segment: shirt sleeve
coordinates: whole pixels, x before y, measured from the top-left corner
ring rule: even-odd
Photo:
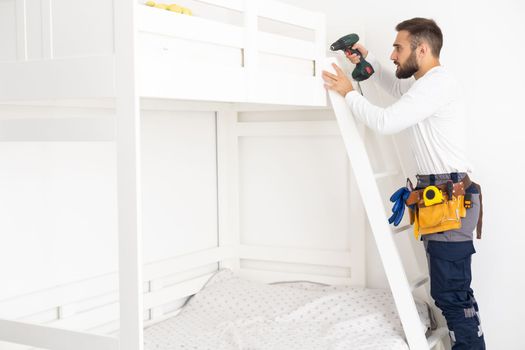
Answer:
[[[357,119],[375,131],[382,134],[394,134],[412,126],[434,114],[440,108],[448,102],[449,97],[448,89],[437,81],[429,82],[427,80],[426,84],[419,84],[402,95],[400,99],[388,107],[382,108],[374,105],[356,91],[349,92],[345,97],[346,102]]]
[[[415,81],[413,77],[406,79],[398,79],[392,71],[384,69],[373,53],[369,52],[366,58],[367,61],[373,66],[375,73],[372,75],[371,80],[379,85],[382,89],[393,97],[398,98],[408,91]]]

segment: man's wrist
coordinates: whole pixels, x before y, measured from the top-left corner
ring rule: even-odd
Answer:
[[[347,97],[351,97],[353,92],[357,92],[353,89],[349,91],[345,94],[344,95],[345,100]]]

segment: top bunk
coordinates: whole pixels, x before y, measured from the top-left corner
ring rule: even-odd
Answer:
[[[117,79],[125,79],[120,84],[135,84],[137,97],[148,99],[168,99],[184,101],[205,101],[235,103],[240,105],[261,104],[307,107],[326,107],[326,95],[320,75],[326,51],[324,15],[274,1],[248,0],[181,0],[176,3],[192,10],[180,14],[175,6],[169,10],[154,2],[136,1],[131,4],[118,0],[71,1],[43,0],[36,6],[26,0],[8,0],[1,3],[0,22],[3,28],[0,32],[0,42],[6,42],[0,49],[0,102],[61,101],[71,99],[113,99],[119,94]],[[118,75],[118,65],[127,65],[133,61],[132,75]],[[118,48],[124,46],[133,56],[118,54]],[[122,6],[129,6],[128,10],[120,13]]]

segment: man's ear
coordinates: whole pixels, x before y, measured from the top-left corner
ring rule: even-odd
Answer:
[[[421,57],[423,57],[429,54],[430,54],[430,49],[427,43],[423,41],[420,44],[416,50],[417,50],[417,54]]]

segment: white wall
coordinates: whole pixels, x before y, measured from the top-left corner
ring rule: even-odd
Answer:
[[[525,4],[517,0],[487,1],[422,1],[408,0],[396,1],[372,0],[365,3],[359,2],[286,0],[291,3],[304,5],[327,13],[330,40],[335,40],[346,25],[350,33],[355,23],[364,23],[367,46],[387,64],[395,34],[394,26],[400,21],[418,16],[434,18],[444,31],[444,47],[442,51],[442,63],[454,72],[465,87],[469,104],[471,127],[467,136],[470,140],[470,156],[475,166],[474,178],[482,184],[484,196],[484,239],[475,242],[478,253],[473,257],[473,287],[481,308],[481,313],[488,348],[501,349],[522,349],[521,322],[525,316],[525,307],[521,302],[521,296],[525,288],[524,270],[522,260],[525,238],[523,234],[522,221],[525,205],[519,198],[519,190],[514,189],[525,169],[525,159],[521,153],[525,150],[523,101],[525,73],[523,38],[525,34]],[[382,275],[369,266],[368,273],[377,276]]]

